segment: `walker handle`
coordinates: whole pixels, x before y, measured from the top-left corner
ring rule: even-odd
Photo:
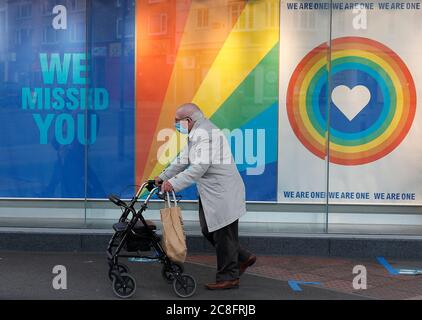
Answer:
[[[146,182],[147,186],[146,184],[146,189],[151,192],[155,187],[155,180],[147,180]]]

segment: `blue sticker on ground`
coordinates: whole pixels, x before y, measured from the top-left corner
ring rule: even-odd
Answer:
[[[385,267],[386,270],[392,275],[397,275],[400,273],[388,263],[384,257],[377,257],[378,262]]]
[[[308,282],[292,280],[289,280],[288,283],[292,290],[298,292],[302,291],[302,289],[299,285],[299,284],[304,285],[323,285],[319,282]]]

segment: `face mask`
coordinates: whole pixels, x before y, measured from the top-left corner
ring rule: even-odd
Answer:
[[[187,121],[180,121],[175,124],[175,128],[179,133],[184,134],[188,134],[188,125]]]

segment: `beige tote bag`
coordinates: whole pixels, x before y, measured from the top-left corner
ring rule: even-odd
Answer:
[[[167,192],[167,204],[164,208],[160,210],[160,213],[162,225],[162,246],[170,260],[175,262],[184,263],[187,254],[186,237],[183,226],[183,221],[180,207],[178,207],[175,195],[173,191],[173,200],[174,206],[171,205],[170,196]]]

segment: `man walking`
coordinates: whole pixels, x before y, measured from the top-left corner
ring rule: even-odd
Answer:
[[[216,282],[207,284],[206,288],[211,290],[237,288],[239,284],[239,278],[249,266],[255,263],[256,257],[239,245],[238,234],[238,219],[246,213],[245,196],[245,188],[241,177],[234,162],[228,143],[224,135],[212,122],[205,118],[201,110],[194,103],[187,103],[178,108],[175,115],[175,127],[180,133],[188,135],[188,145],[181,152],[175,161],[155,179],[157,185],[162,184],[162,192],[168,192],[173,190],[177,192],[196,182],[199,195],[199,219],[202,233],[215,248],[217,257],[217,267]]]

